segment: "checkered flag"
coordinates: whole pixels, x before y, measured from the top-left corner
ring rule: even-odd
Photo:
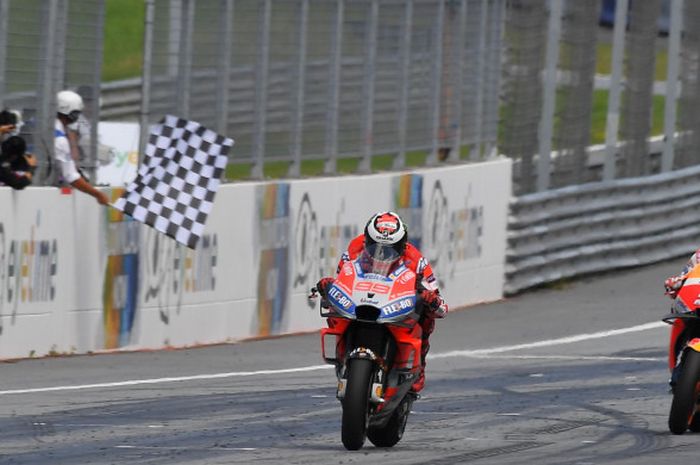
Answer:
[[[194,249],[203,232],[206,219],[212,208],[214,197],[227,162],[227,154],[234,142],[194,122],[169,115],[151,132],[144,157],[135,180],[127,186],[123,195],[112,205],[117,209],[171,237],[190,248]]]

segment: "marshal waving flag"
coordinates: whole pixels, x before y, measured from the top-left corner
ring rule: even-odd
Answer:
[[[148,144],[136,178],[127,186],[123,195],[112,205],[117,209],[171,237],[190,248],[194,249],[203,232],[207,216],[212,210],[214,198],[227,162],[227,154],[235,142],[204,127],[199,123],[168,115],[150,134]]]

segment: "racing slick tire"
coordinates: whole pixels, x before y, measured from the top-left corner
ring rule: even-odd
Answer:
[[[366,438],[369,414],[369,400],[374,363],[367,359],[351,359],[348,364],[348,371],[346,391],[342,403],[342,423],[341,434],[343,445],[349,450],[359,450],[363,445]]]
[[[367,434],[370,441],[377,447],[392,447],[400,441],[404,433],[412,402],[406,397],[396,409],[386,425],[381,428],[369,428]]]
[[[688,350],[684,357],[682,370],[677,383],[673,390],[674,394],[668,422],[670,431],[674,434],[681,435],[688,429],[694,415],[698,394],[698,387],[700,380],[700,353],[693,350]]]

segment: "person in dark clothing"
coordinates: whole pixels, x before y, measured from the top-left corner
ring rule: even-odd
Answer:
[[[4,184],[16,189],[23,189],[32,182],[33,174],[36,168],[36,160],[34,156],[26,153],[26,143],[20,136],[11,136],[0,144],[0,184]]]
[[[9,110],[4,108],[0,113],[0,142],[1,142],[14,135],[17,135],[19,131],[18,124],[18,112]]]

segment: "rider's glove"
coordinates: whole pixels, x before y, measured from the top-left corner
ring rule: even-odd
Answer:
[[[314,287],[310,289],[308,294],[307,295],[307,302],[312,308],[315,304],[316,300],[317,299],[319,295],[316,288]]]
[[[440,310],[442,310],[443,300],[438,291],[436,290],[426,290],[421,291],[420,298],[425,305],[429,311],[437,316],[443,316],[444,312]]]
[[[321,296],[325,298],[327,297],[327,291],[329,287],[333,284],[334,280],[333,278],[329,277],[324,277],[319,280],[316,285],[316,289]]]
[[[668,295],[670,298],[675,299],[679,290],[682,286],[685,280],[685,276],[681,275],[682,276],[673,276],[666,279],[664,283],[665,291],[665,295]]]

